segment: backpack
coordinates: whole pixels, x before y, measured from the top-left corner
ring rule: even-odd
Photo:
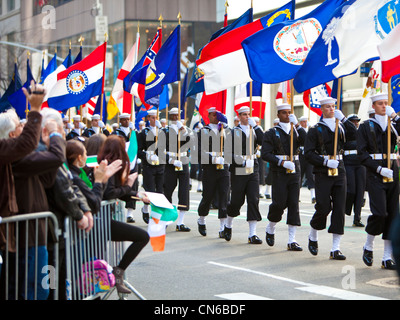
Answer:
[[[113,269],[106,261],[102,260],[95,260],[89,262],[82,266],[82,275],[80,285],[81,290],[82,294],[87,295],[96,295],[96,294],[110,291],[115,285],[115,277],[113,273],[112,274]],[[88,289],[87,286],[91,286]]]

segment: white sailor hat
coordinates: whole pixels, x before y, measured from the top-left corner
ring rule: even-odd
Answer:
[[[100,120],[101,119],[100,115],[96,114],[92,116],[92,120]]]
[[[140,121],[139,124],[140,125],[144,125],[146,123],[144,121]]]
[[[130,115],[128,113],[124,113],[120,115],[120,119],[130,119]]]
[[[371,95],[371,99],[373,103],[377,101],[384,100],[388,100],[388,94],[382,93],[378,94],[376,94],[372,96]]]
[[[118,123],[114,123],[113,125],[112,123],[112,128],[118,128],[119,127]]]
[[[291,105],[285,103],[283,104],[282,104],[278,106],[277,105],[277,110],[278,112],[284,110],[289,110],[293,109],[291,107]]]
[[[64,122],[69,122],[69,116],[64,116],[63,121]]]
[[[160,123],[166,123],[167,122],[166,119],[162,119],[161,118]]]
[[[73,121],[81,121],[81,116],[79,115],[77,115],[73,117]]]
[[[238,115],[239,114],[247,112],[250,112],[250,107],[245,106],[241,107],[241,108],[237,110]]]
[[[234,119],[235,121],[239,121],[239,119],[236,115]]]
[[[148,116],[157,116],[157,110],[155,109],[150,110],[148,112]]]
[[[319,101],[321,106],[328,104],[336,104],[337,100],[337,99],[330,97],[327,97],[320,99],[320,101]]]
[[[374,108],[370,107],[372,108],[369,108],[367,113],[369,114],[367,115],[375,114],[375,112],[376,112]]]
[[[179,113],[179,112],[178,108],[172,108],[169,112],[170,115],[178,115]]]
[[[279,123],[280,121],[279,117],[278,119],[277,117],[274,121],[274,123]]]
[[[303,117],[299,118],[299,122],[304,121],[308,121],[308,119],[309,121],[308,116],[301,116]]]
[[[217,107],[212,107],[208,109],[208,113],[213,113],[217,111],[216,108]]]

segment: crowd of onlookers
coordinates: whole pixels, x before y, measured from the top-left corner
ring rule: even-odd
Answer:
[[[76,223],[78,228],[89,233],[93,226],[93,216],[99,212],[102,201],[118,199],[129,201],[134,197],[139,197],[144,202],[149,201],[144,193],[139,193],[132,188],[138,173],[132,173],[124,139],[116,135],[108,136],[97,134],[86,140],[75,139],[67,142],[61,116],[58,111],[51,109],[42,109],[42,103],[46,93],[43,87],[32,82],[30,89],[24,91],[31,108],[26,121],[23,125],[13,109],[0,114],[0,174],[2,183],[0,183],[0,219],[26,214],[52,212],[57,217],[59,228],[63,227],[65,217],[71,217]],[[20,230],[17,234],[15,224],[0,224],[0,300],[10,299],[45,300],[53,298],[46,286],[40,285],[47,274],[41,272],[44,267],[51,265],[54,258],[54,242],[59,241],[59,299],[66,299],[64,248],[62,238],[57,239],[56,234],[43,218],[36,223],[28,223],[28,232]],[[115,276],[118,292],[130,293],[123,283],[124,272],[149,241],[149,237],[146,231],[123,222],[111,221],[111,237],[113,241],[129,241],[133,244],[127,249],[118,266],[114,266],[113,272]],[[98,155],[98,167],[89,169],[86,165],[87,155]],[[3,269],[7,264],[7,272]],[[26,233],[29,239],[24,239]],[[27,269],[28,276],[24,277]]]

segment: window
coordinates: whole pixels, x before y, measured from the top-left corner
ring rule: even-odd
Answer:
[[[3,13],[3,2],[4,1],[0,0],[0,17]]]
[[[7,0],[7,8],[8,12],[12,11],[16,9],[15,4],[15,0]]]
[[[57,7],[63,5],[69,2],[74,1],[72,0],[32,0],[33,4],[33,15],[37,15],[42,13],[42,8],[47,5],[52,5],[50,6]]]

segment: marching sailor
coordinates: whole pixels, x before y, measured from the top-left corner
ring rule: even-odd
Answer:
[[[135,130],[135,127],[133,123],[129,121],[131,117],[128,113],[124,113],[120,115],[120,127],[116,129],[113,133],[113,135],[117,135],[123,137],[127,143],[128,142],[130,141],[131,131],[131,130]]]
[[[361,221],[361,213],[364,201],[364,196],[366,188],[366,168],[361,163],[357,153],[357,139],[353,140],[348,140],[344,145],[344,162],[346,171],[347,183],[346,210],[346,215],[351,216],[353,210],[354,212],[353,227],[366,227]],[[348,115],[348,120],[354,123],[357,128],[359,127],[360,118],[356,114]]]
[[[178,108],[172,108],[169,112],[169,125],[162,130],[165,134],[165,147],[164,151],[166,155],[166,159],[164,183],[164,193],[167,199],[172,203],[172,198],[174,191],[179,183],[178,189],[179,213],[178,219],[176,227],[176,231],[183,232],[189,232],[192,230],[184,224],[184,220],[185,214],[190,210],[190,202],[189,179],[190,179],[188,145],[189,147],[191,137],[188,127],[187,129],[179,119],[180,117]]]
[[[262,157],[265,161],[269,162],[273,177],[272,182],[272,203],[269,208],[269,212],[268,217],[269,223],[266,230],[266,241],[269,246],[274,246],[275,242],[275,233],[276,225],[281,221],[285,209],[287,208],[287,222],[289,233],[289,239],[287,247],[289,251],[302,251],[302,249],[295,239],[297,227],[301,226],[299,207],[300,185],[300,165],[298,152],[300,146],[304,145],[306,137],[306,131],[299,124],[295,115],[291,113],[291,105],[284,104],[277,107],[278,112],[279,124],[265,133],[262,148]],[[292,137],[291,132],[293,124],[293,158],[291,158],[291,141]]]
[[[367,236],[366,242],[364,246],[363,259],[364,263],[368,266],[372,266],[373,262],[373,253],[375,237],[381,235],[384,242],[384,249],[381,268],[395,270],[395,263],[392,259],[392,250],[390,238],[390,230],[393,220],[399,213],[399,175],[395,152],[396,140],[400,131],[400,118],[391,106],[388,106],[388,94],[380,94],[372,96],[373,108],[376,111],[374,116],[360,125],[357,137],[357,145],[358,155],[361,162],[367,169],[367,189],[369,194],[371,214],[368,219],[366,228]],[[391,128],[389,137],[388,138],[388,124]],[[389,117],[393,122],[389,122]]]
[[[81,116],[79,115],[77,115],[72,118],[73,122],[73,128],[66,137],[67,142],[68,141],[81,136],[81,133],[82,131],[85,127],[84,123],[81,122]]]
[[[143,187],[147,192],[158,193],[163,193],[164,175],[164,165],[160,163],[158,148],[159,140],[159,134],[162,127],[161,124],[157,118],[157,111],[156,109],[148,111],[147,121],[149,121],[149,125],[142,130],[138,135],[138,156],[141,160],[143,167],[142,171],[143,179]],[[142,210],[143,218],[147,224],[149,221],[149,205],[145,204]]]
[[[92,118],[91,128],[87,128],[82,135],[83,136],[89,138],[94,135],[96,134],[100,134],[101,133],[107,136],[111,135],[110,134],[109,132],[105,127],[105,125],[103,121],[101,121],[101,119],[100,115],[96,114],[97,115],[93,115]]]
[[[332,247],[330,255],[330,259],[337,260],[345,260],[346,258],[340,250],[340,242],[341,238],[344,233],[346,189],[346,174],[342,157],[340,153],[346,140],[352,140],[356,136],[357,130],[354,124],[345,117],[341,111],[335,109],[336,99],[327,97],[321,100],[321,110],[323,114],[323,118],[314,126],[309,129],[305,145],[305,151],[306,159],[314,166],[316,197],[315,213],[310,223],[311,229],[309,236],[309,244],[308,249],[312,255],[318,255],[318,231],[326,229],[327,217],[331,212],[331,224],[327,232],[333,235]],[[338,131],[336,131],[337,123],[338,122]]]
[[[227,208],[228,217],[226,223],[224,234],[226,241],[231,241],[232,233],[233,218],[240,216],[240,210],[247,197],[247,220],[249,224],[249,229],[248,244],[262,244],[262,240],[257,236],[256,231],[257,223],[262,220],[259,208],[259,192],[260,188],[259,181],[259,168],[256,159],[257,146],[262,145],[263,137],[263,133],[261,129],[250,116],[250,107],[242,107],[237,111],[240,122],[232,131],[232,164],[230,165],[231,181],[231,200]]]
[[[220,222],[219,238],[224,238],[224,233],[225,223],[227,216],[227,207],[229,188],[230,188],[229,181],[229,167],[224,157],[224,148],[226,141],[226,136],[231,132],[226,124],[227,120],[221,113],[217,112],[215,107],[208,109],[208,117],[211,123],[203,127],[198,134],[199,161],[203,170],[203,186],[202,199],[198,209],[199,218],[198,223],[199,233],[203,236],[207,236],[206,223],[206,218],[209,214],[210,207],[216,195],[218,211],[218,218]]]

